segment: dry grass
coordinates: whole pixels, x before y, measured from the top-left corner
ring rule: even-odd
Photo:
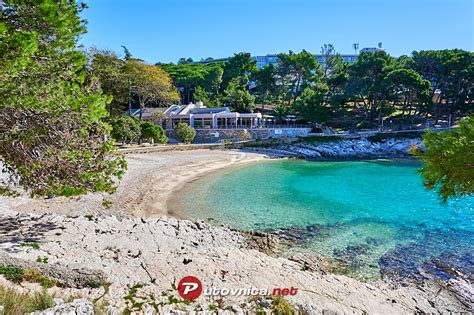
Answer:
[[[46,288],[44,288],[37,292],[22,293],[13,287],[8,288],[0,285],[0,303],[4,308],[3,313],[0,309],[0,315],[17,315],[26,314],[32,312],[45,310],[53,306],[53,298],[59,297],[54,294],[49,294]],[[110,313],[108,309],[109,304],[105,299],[100,299],[100,301],[93,301],[94,309],[94,313],[98,315],[105,315]],[[71,296],[67,297],[59,296],[61,298],[67,303],[72,302],[73,300],[81,298],[80,296]]]
[[[52,307],[53,303],[53,296],[51,295],[44,289],[39,292],[35,293],[21,293],[16,290],[12,288],[6,288],[0,285],[0,305],[3,305],[4,309],[2,315],[10,315],[25,314],[31,312],[42,310]]]

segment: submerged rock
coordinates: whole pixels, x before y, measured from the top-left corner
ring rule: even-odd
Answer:
[[[251,249],[255,249],[264,253],[271,254],[277,252],[280,245],[280,239],[272,235],[267,233],[257,232],[250,233],[245,233],[247,236],[247,247]]]
[[[313,224],[305,227],[285,228],[279,229],[267,230],[267,232],[280,238],[293,243],[298,244],[302,244],[307,242],[313,239],[314,237],[319,236],[326,235],[329,231],[331,227],[322,225]]]

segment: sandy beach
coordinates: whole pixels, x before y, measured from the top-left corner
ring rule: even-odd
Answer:
[[[279,157],[321,158],[321,154],[326,158],[333,159],[360,158],[390,156],[405,153],[417,140],[407,139],[389,141],[382,145],[375,143],[369,143],[365,140],[343,141],[336,143],[325,143],[316,145],[310,145],[303,143],[276,145],[270,148],[258,148],[243,150],[211,150],[207,149],[170,151],[126,154],[128,169],[118,186],[117,192],[112,194],[92,193],[82,196],[69,198],[57,197],[51,199],[37,198],[30,198],[26,194],[15,199],[0,196],[0,210],[37,214],[52,213],[69,216],[90,215],[99,214],[103,215],[110,214],[121,216],[148,217],[171,216],[178,218],[182,218],[179,213],[174,213],[167,206],[171,196],[186,184],[208,173],[227,167],[259,162]],[[0,183],[7,175],[0,172]]]
[[[171,195],[182,188],[185,184],[213,171],[233,165],[239,165],[261,161],[268,159],[270,155],[253,152],[248,152],[228,150],[204,150],[162,152],[141,154],[126,154],[128,169],[118,187],[117,192],[111,195],[95,193],[83,196],[70,198],[58,197],[50,199],[36,198],[32,199],[27,196],[22,196],[14,199],[0,196],[0,210],[6,210],[23,213],[33,213],[37,214],[52,213],[68,216],[111,214],[122,216],[147,217],[156,217],[165,215],[181,218],[180,214],[170,212],[167,208],[167,203]],[[104,201],[112,201],[109,207],[104,206]]]

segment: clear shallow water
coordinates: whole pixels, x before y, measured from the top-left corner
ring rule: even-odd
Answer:
[[[180,195],[182,199],[178,205],[183,214],[189,217],[227,224],[240,229],[270,231],[297,241],[299,246],[290,251],[301,251],[308,250],[336,261],[341,272],[360,279],[375,279],[381,275],[399,279],[410,278],[423,279],[422,269],[442,279],[458,276],[459,271],[469,278],[473,278],[474,228],[474,198],[469,198],[441,205],[435,193],[425,190],[417,170],[421,165],[415,160],[387,160],[344,162],[317,162],[298,160],[277,160],[219,172],[198,180],[184,189]]]

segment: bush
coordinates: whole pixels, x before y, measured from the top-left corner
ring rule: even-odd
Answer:
[[[138,139],[141,135],[141,130],[139,121],[135,118],[130,116],[118,116],[120,117],[113,118],[109,120],[109,124],[112,126],[112,130],[111,135],[115,140],[124,142],[131,141]]]
[[[192,127],[185,123],[179,123],[177,127],[174,130],[174,134],[178,141],[188,144],[192,142],[194,139],[196,135],[196,131]]]
[[[46,288],[50,288],[56,285],[57,284],[55,280],[47,277],[41,274],[38,270],[34,269],[25,269],[22,274],[22,281],[25,281],[33,283],[37,283],[41,284],[42,287]]]
[[[89,191],[114,192],[117,184],[115,178],[121,179],[126,167],[126,161],[121,157],[110,158],[111,153],[114,149],[113,142],[106,139],[109,126],[101,122],[90,123],[85,126],[80,114],[72,111],[64,112],[58,116],[34,110],[6,109],[0,109],[0,159],[4,164],[5,170],[18,180],[20,185],[32,194],[45,196],[52,195],[71,196],[85,193]]]
[[[0,196],[16,197],[20,196],[20,193],[11,189],[10,187],[6,186],[0,186]]]
[[[246,130],[241,130],[243,131],[238,132],[237,137],[236,137],[238,141],[243,141],[252,139],[252,137],[251,133]]]
[[[1,274],[8,280],[14,282],[21,282],[22,277],[24,270],[20,268],[11,266],[0,266],[0,274]]]
[[[12,266],[0,266],[0,274],[4,275],[4,277],[8,280],[16,283],[20,283],[24,281],[35,283],[40,283],[44,288],[48,288],[52,287],[56,285],[56,281],[45,276],[41,274],[38,270],[34,269],[24,269]]]
[[[144,122],[140,124],[141,130],[141,139],[145,140],[149,142],[151,138],[156,143],[166,143],[168,142],[168,138],[166,137],[165,132],[162,127],[159,126],[154,123],[150,122]]]
[[[272,311],[276,314],[296,314],[296,312],[295,307],[282,297],[280,296],[269,296],[272,301],[271,307]]]

